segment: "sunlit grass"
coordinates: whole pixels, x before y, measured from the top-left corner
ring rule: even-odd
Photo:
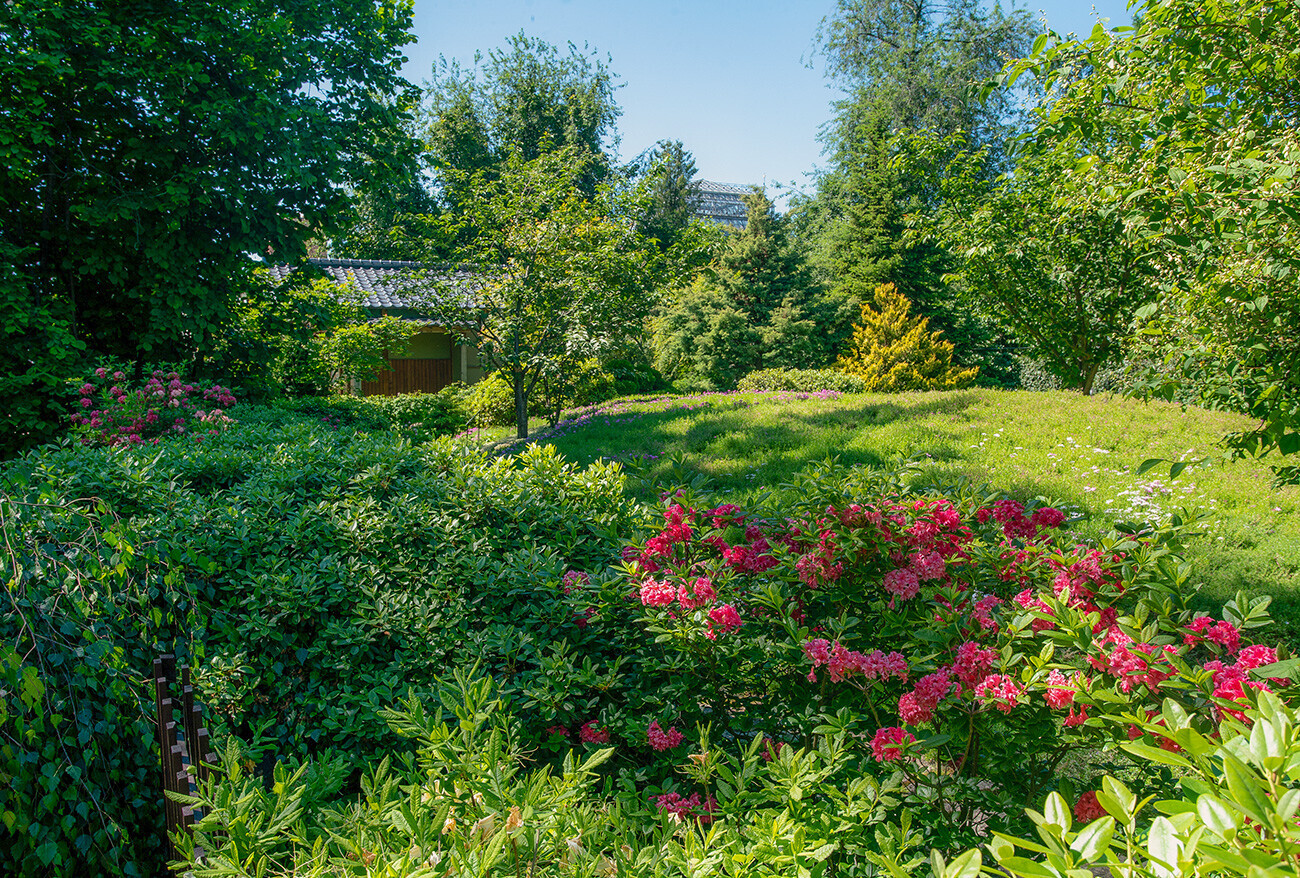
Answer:
[[[848,466],[886,467],[912,457],[924,459],[926,476],[938,479],[964,476],[1024,499],[1043,498],[1067,507],[1083,535],[1096,534],[1118,521],[1157,521],[1175,512],[1208,516],[1189,554],[1206,603],[1220,603],[1238,590],[1276,595],[1280,622],[1300,633],[1300,601],[1295,580],[1300,569],[1300,489],[1272,489],[1268,467],[1257,461],[1216,462],[1192,467],[1170,480],[1167,467],[1135,475],[1144,459],[1195,460],[1218,455],[1218,438],[1248,423],[1234,415],[1102,395],[1087,398],[1071,393],[1003,392],[983,389],[950,392],[820,398],[803,394],[716,394],[617,401],[577,412],[553,431],[539,429],[533,439],[554,444],[568,459],[585,464],[600,458],[626,461],[641,480],[633,487],[643,499],[652,499],[678,466],[707,476],[715,492],[738,502],[751,492],[781,485],[802,469],[831,457]]]

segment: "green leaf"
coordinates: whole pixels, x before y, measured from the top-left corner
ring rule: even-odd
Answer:
[[[1136,470],[1136,475],[1142,475],[1157,466],[1167,461],[1161,458],[1151,458],[1143,461]]]
[[[1187,769],[1191,769],[1193,767],[1191,762],[1181,755],[1167,751],[1161,748],[1134,741],[1121,745],[1123,749],[1142,759]]]
[[[1085,861],[1095,861],[1108,849],[1113,837],[1116,825],[1114,818],[1107,816],[1094,820],[1081,830],[1069,847],[1078,853]]]
[[[1259,781],[1242,762],[1230,753],[1225,753],[1223,757],[1224,775],[1228,783],[1233,805],[1261,825],[1269,825],[1268,815],[1269,805],[1268,798]]]
[[[1218,798],[1210,794],[1203,794],[1197,800],[1196,804],[1198,816],[1203,825],[1216,835],[1226,840],[1235,836],[1238,828],[1238,821],[1232,810]]]

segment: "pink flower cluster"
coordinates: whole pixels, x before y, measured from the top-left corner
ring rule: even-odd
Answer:
[[[849,650],[836,641],[832,644],[821,638],[807,641],[804,646],[804,653],[813,662],[807,678],[811,682],[816,682],[816,668],[826,665],[829,678],[833,682],[838,682],[859,673],[869,681],[884,680],[894,677],[906,681],[908,673],[906,661],[900,653],[894,652],[887,655],[876,649],[868,654]]]
[[[1019,702],[1024,693],[1024,689],[1011,676],[1000,674],[994,674],[983,679],[975,688],[975,694],[977,698],[1004,713],[1009,713]]]
[[[674,748],[681,744],[684,737],[675,727],[671,727],[665,732],[660,726],[656,719],[650,723],[647,732],[647,739],[653,749],[657,751],[662,751]]]
[[[1249,679],[1248,674],[1250,670],[1272,664],[1277,661],[1276,649],[1262,645],[1252,645],[1240,650],[1235,664],[1227,665],[1220,661],[1206,662],[1204,667],[1213,673],[1213,697],[1225,701],[1244,702],[1246,697],[1245,686],[1264,691],[1272,691],[1264,681]],[[1215,711],[1219,716],[1230,715],[1244,720],[1244,713],[1239,710],[1216,705]],[[1285,685],[1288,680],[1277,678],[1269,678],[1274,685]]]
[[[581,726],[579,733],[580,740],[586,743],[608,743],[610,740],[610,733],[608,729],[597,725],[597,720],[591,720]]]
[[[707,796],[702,800],[698,793],[693,793],[688,797],[683,797],[677,793],[668,793],[653,798],[657,808],[662,812],[670,813],[679,819],[696,819],[703,823],[710,823],[717,810],[717,801],[711,796]]]
[[[1095,791],[1087,791],[1081,795],[1074,808],[1074,817],[1081,822],[1090,822],[1105,816],[1107,812],[1100,805]]]
[[[737,610],[730,604],[722,604],[709,611],[708,617],[708,627],[704,635],[710,640],[715,640],[718,634],[727,634],[739,630],[742,626],[742,620]]]
[[[217,383],[205,388],[184,382],[177,373],[155,372],[142,387],[132,390],[127,387],[125,373],[118,371],[110,374],[106,368],[95,369],[95,376],[109,387],[99,387],[88,381],[79,386],[81,411],[73,412],[70,421],[84,430],[81,441],[85,444],[138,444],[170,434],[178,435],[190,432],[214,434],[232,421],[222,410],[237,402],[229,390]],[[94,398],[98,393],[102,400],[97,405]],[[193,397],[197,393],[201,394],[201,400]]]
[[[1030,516],[1026,516],[1023,504],[1011,499],[1005,499],[995,503],[991,509],[987,508],[980,509],[977,513],[977,520],[981,523],[985,523],[991,518],[1001,524],[1004,536],[1007,540],[1020,540],[1033,541],[1043,538],[1047,531],[1057,529],[1065,520],[1064,514],[1052,507],[1043,507],[1034,511]]]
[[[906,745],[916,741],[915,736],[901,728],[895,727],[878,729],[871,743],[873,757],[880,762],[895,761],[901,759]]]
[[[1200,616],[1193,619],[1188,626],[1189,633],[1184,638],[1185,645],[1194,646],[1206,640],[1218,644],[1230,655],[1236,654],[1240,648],[1240,633],[1238,629],[1226,620],[1217,622],[1209,616]]]

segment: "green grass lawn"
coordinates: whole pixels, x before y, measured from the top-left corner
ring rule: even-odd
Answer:
[[[1096,534],[1117,521],[1156,521],[1179,509],[1209,514],[1188,554],[1203,589],[1198,602],[1218,605],[1238,590],[1275,596],[1274,612],[1288,639],[1300,643],[1300,488],[1272,489],[1268,467],[1254,460],[1193,466],[1171,480],[1166,466],[1137,477],[1134,472],[1144,459],[1196,460],[1218,454],[1217,441],[1225,433],[1248,424],[1240,416],[1103,395],[1087,398],[1068,392],[1012,392],[978,390],[890,395],[851,395],[826,399],[788,393],[726,394],[616,401],[574,413],[554,431],[538,430],[533,439],[554,444],[568,459],[584,464],[601,458],[625,461],[639,479],[634,488],[643,499],[652,499],[678,466],[706,475],[715,493],[741,503],[746,494],[779,486],[803,468],[832,456],[844,465],[887,466],[911,457],[927,458],[925,474],[938,477],[964,476],[1024,499],[1042,497],[1070,510],[1083,534]]]

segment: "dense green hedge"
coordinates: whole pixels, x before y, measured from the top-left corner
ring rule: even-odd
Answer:
[[[466,399],[470,389],[460,384],[454,384],[434,394],[420,393],[386,397],[378,396],[364,397],[342,396],[305,397],[278,401],[275,408],[299,414],[312,416],[333,427],[357,427],[368,430],[394,430],[413,441],[458,433],[466,426],[469,416]]]
[[[865,391],[865,382],[858,376],[829,369],[810,370],[790,369],[766,369],[752,372],[740,379],[737,389],[743,391],[779,391],[802,392],[836,391],[843,393],[861,393]]]
[[[157,744],[149,726],[153,699],[144,681],[154,655],[167,649],[194,656],[200,670],[196,682],[215,734],[260,735],[281,755],[370,755],[410,749],[378,716],[404,694],[425,692],[448,665],[476,660],[508,681],[514,669],[537,665],[553,640],[580,644],[589,636],[574,613],[553,600],[568,567],[606,567],[634,522],[618,467],[601,465],[578,471],[541,447],[512,459],[491,459],[451,439],[416,445],[390,431],[337,426],[311,414],[244,407],[235,412],[241,423],[199,444],[183,438],[137,448],[46,447],[8,464],[0,482],[7,551],[0,560],[12,607],[0,616],[0,655],[0,769],[11,779],[0,787],[0,873],[24,875],[87,874],[152,874],[159,865],[162,823]]]

